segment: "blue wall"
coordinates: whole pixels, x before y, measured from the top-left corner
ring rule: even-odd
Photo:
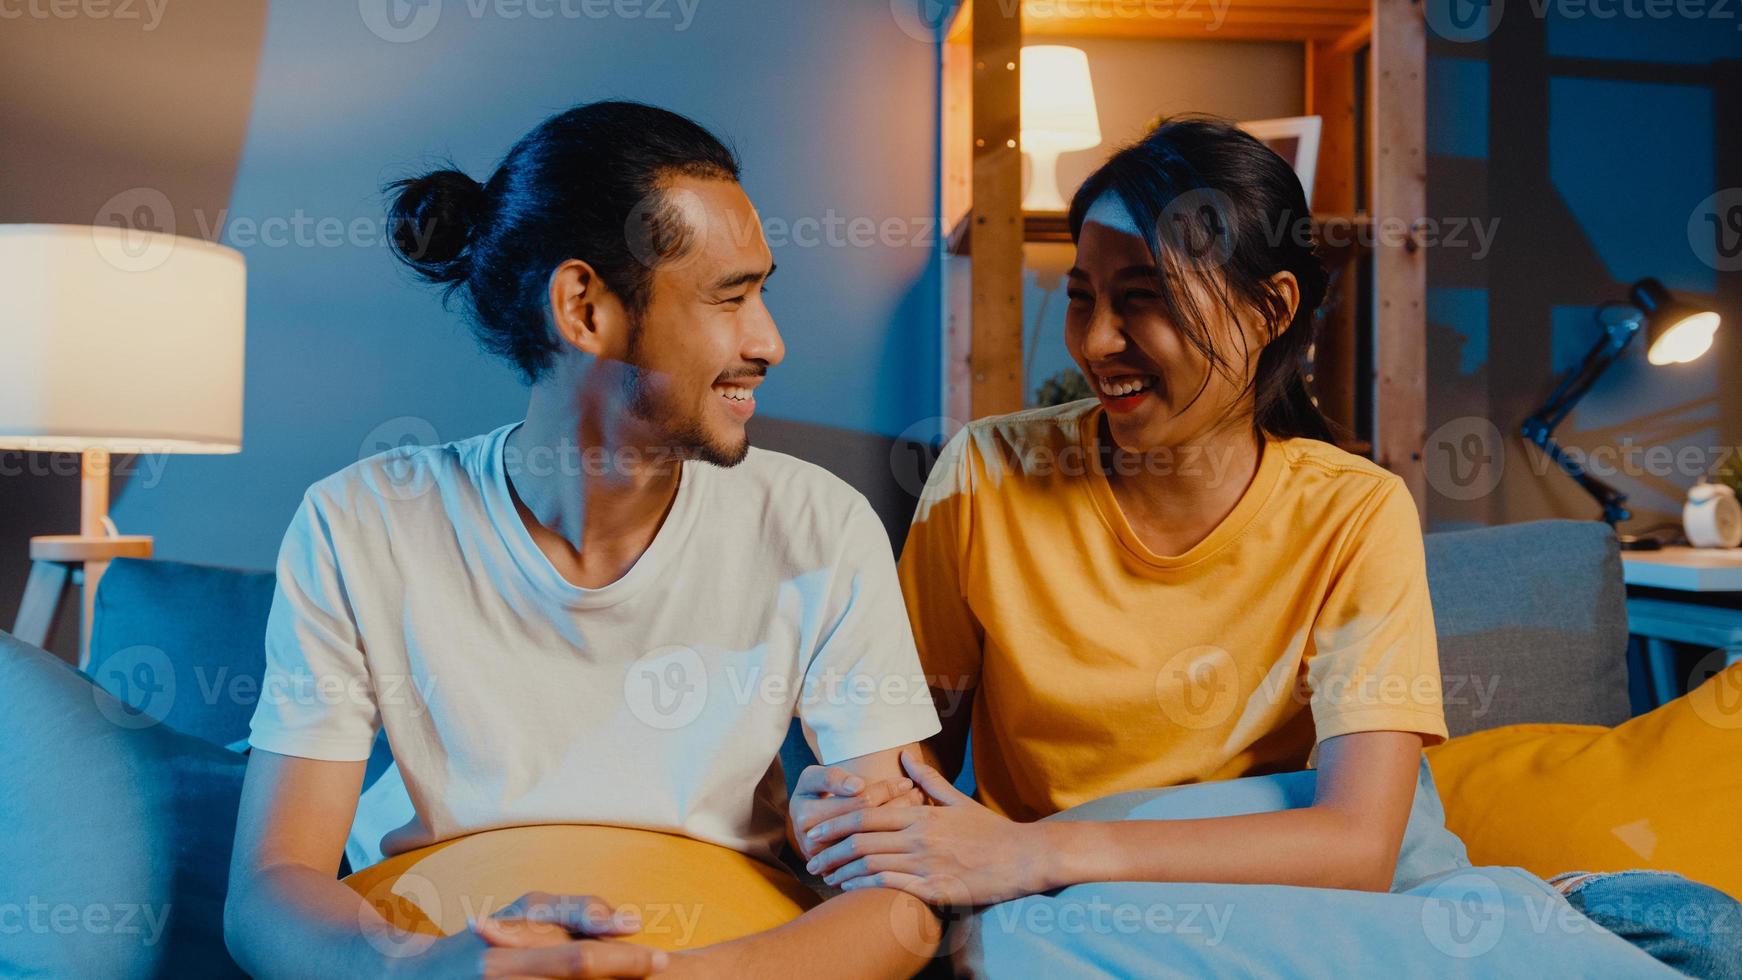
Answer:
[[[1439,528],[1553,517],[1593,517],[1597,506],[1514,435],[1518,425],[1597,339],[1591,313],[1603,301],[1624,299],[1630,283],[1653,275],[1687,298],[1719,309],[1728,322],[1712,353],[1693,365],[1649,366],[1640,342],[1604,376],[1557,433],[1562,443],[1585,451],[1642,446],[1690,447],[1712,460],[1716,448],[1742,440],[1735,373],[1742,360],[1737,274],[1718,271],[1690,245],[1689,218],[1714,191],[1741,183],[1733,141],[1726,148],[1724,132],[1742,121],[1724,117],[1720,90],[1742,52],[1742,14],[1719,3],[1674,9],[1708,12],[1700,16],[1649,16],[1646,5],[1597,0],[1589,4],[1512,0],[1492,36],[1467,43],[1431,35],[1428,82],[1429,210],[1434,215],[1498,220],[1493,252],[1481,260],[1441,251],[1429,252],[1430,428],[1446,424],[1452,440],[1469,430],[1468,419],[1490,419],[1506,441],[1499,454],[1506,472],[1495,493],[1471,501],[1430,496],[1429,515]],[[1666,473],[1645,469],[1604,476],[1629,495],[1639,526],[1679,517],[1681,499],[1701,467],[1677,467]]]
[[[523,413],[525,391],[509,370],[477,352],[460,319],[398,268],[383,245],[380,186],[448,155],[481,180],[518,136],[556,109],[604,97],[636,98],[687,113],[726,137],[742,155],[746,189],[777,236],[770,304],[787,340],[788,358],[758,395],[762,412],[777,418],[889,436],[936,412],[939,345],[936,214],[936,47],[913,35],[882,0],[698,0],[567,6],[581,16],[534,19],[527,10],[560,10],[555,1],[528,5],[462,0],[404,8],[440,12],[426,36],[397,42],[376,35],[359,14],[372,4],[278,1],[270,7],[252,113],[228,214],[177,214],[182,235],[225,226],[222,240],[243,250],[249,265],[245,449],[235,457],[173,457],[157,481],[136,475],[115,504],[122,528],[157,535],[159,557],[259,567],[270,565],[284,526],[306,485],[360,457],[406,438],[452,440],[492,428]],[[866,245],[868,220],[880,229]]]

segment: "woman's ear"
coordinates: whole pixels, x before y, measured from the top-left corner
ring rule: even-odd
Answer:
[[[1281,303],[1281,318],[1272,324],[1259,317],[1255,325],[1262,331],[1262,335],[1248,338],[1257,349],[1266,346],[1284,331],[1293,320],[1300,303],[1300,287],[1296,277],[1291,271],[1283,270],[1272,275],[1267,281]]]
[[[1281,321],[1282,329],[1292,322],[1299,307],[1301,296],[1300,286],[1296,277],[1291,271],[1283,270],[1270,277],[1270,282],[1283,302],[1284,310]]]
[[[570,346],[584,353],[608,359],[621,360],[626,351],[629,338],[630,319],[619,297],[609,289],[588,263],[577,259],[569,259],[557,267],[550,277],[548,299],[552,325],[559,337]]]

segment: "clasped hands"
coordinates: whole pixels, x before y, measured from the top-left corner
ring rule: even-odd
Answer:
[[[679,959],[663,951],[622,941],[640,930],[641,922],[632,910],[618,910],[597,897],[533,892],[490,916],[469,921],[467,929],[452,935],[408,945],[402,937],[393,937],[384,975],[426,978],[638,978],[656,975],[678,977]]]
[[[899,889],[935,906],[964,907],[986,905],[1046,890],[1047,825],[1012,821],[963,794],[910,747],[901,753],[901,765],[908,778],[870,782],[839,767],[807,766],[795,786],[789,809],[793,834],[810,872],[845,890],[876,887]]]

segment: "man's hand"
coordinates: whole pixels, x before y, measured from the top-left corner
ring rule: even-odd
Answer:
[[[789,820],[792,840],[806,860],[815,856],[824,844],[808,837],[809,831],[822,822],[855,811],[889,804],[918,806],[924,802],[925,796],[910,779],[903,777],[886,780],[868,781],[839,766],[812,765],[803,770],[795,786],[789,805]]]
[[[466,931],[434,942],[422,955],[400,961],[398,975],[437,978],[535,977],[540,978],[641,978],[656,975],[671,963],[667,952],[613,940],[639,931],[641,923],[632,913],[617,913],[603,900],[590,896],[553,895],[530,892],[491,917],[473,922]]]

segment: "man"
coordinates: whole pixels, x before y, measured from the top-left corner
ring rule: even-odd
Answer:
[[[463,292],[484,346],[511,359],[531,384],[525,420],[455,444],[395,450],[350,466],[310,488],[285,537],[267,640],[268,670],[253,729],[226,915],[226,938],[237,961],[256,976],[643,976],[658,973],[909,975],[926,962],[891,926],[925,910],[889,889],[842,895],[769,932],[673,957],[637,945],[603,902],[579,897],[523,901],[405,956],[365,934],[393,929],[335,876],[373,740],[385,728],[417,816],[382,842],[390,854],[492,828],[533,824],[604,824],[676,832],[771,860],[783,829],[776,752],[795,714],[821,759],[839,768],[806,772],[803,798],[870,785],[872,803],[905,790],[897,753],[939,729],[927,697],[859,698],[865,681],[896,677],[923,684],[886,537],[863,497],[816,466],[747,446],[755,390],[785,351],[761,293],[774,265],[730,151],[693,121],[646,105],[606,101],[561,112],[521,139],[486,185],[450,169],[396,184],[394,248],[419,275]],[[544,928],[504,928],[513,917],[548,920]]]

